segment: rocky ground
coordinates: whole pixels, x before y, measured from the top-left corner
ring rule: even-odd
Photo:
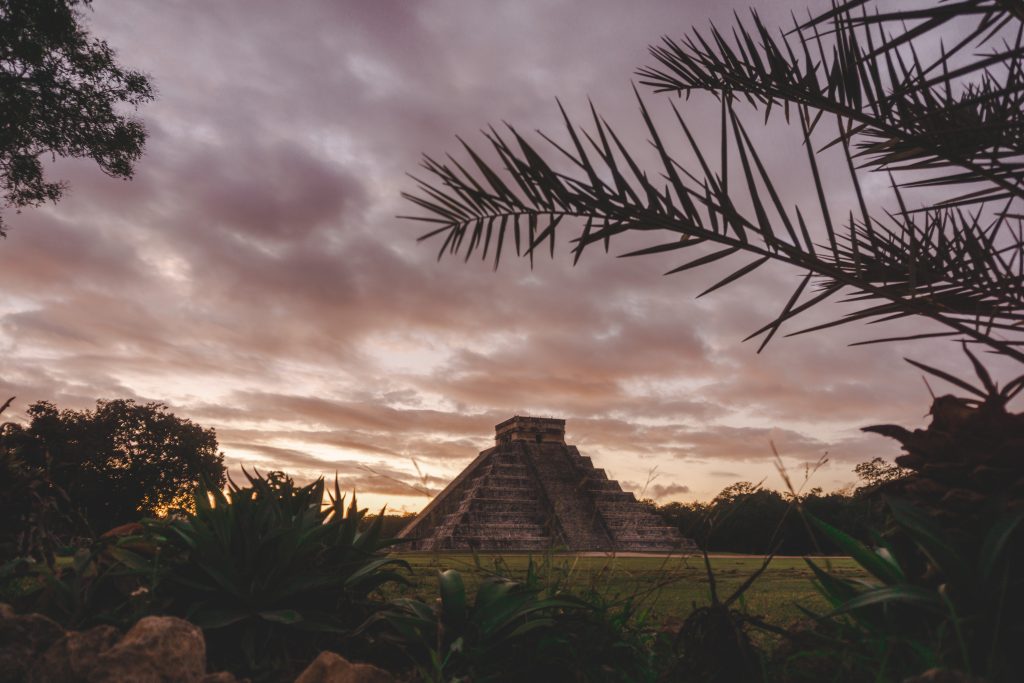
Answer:
[[[208,673],[206,669],[206,646],[201,630],[187,621],[175,617],[157,616],[143,618],[123,634],[112,626],[97,626],[84,631],[66,631],[53,620],[38,614],[17,615],[8,605],[0,604],[0,683],[244,683],[228,672]],[[390,674],[372,665],[352,663],[332,652],[322,652],[298,677],[295,683],[392,683],[395,679]]]

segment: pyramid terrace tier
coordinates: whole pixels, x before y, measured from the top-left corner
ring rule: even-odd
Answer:
[[[550,549],[578,551],[694,551],[693,542],[649,512],[602,469],[594,467],[592,460],[564,442],[564,421],[545,418],[516,417],[499,425],[496,447],[484,451],[401,532],[400,537],[409,540],[412,550],[471,550],[509,552],[530,552]]]

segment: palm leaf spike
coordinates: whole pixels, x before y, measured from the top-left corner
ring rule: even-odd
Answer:
[[[658,187],[592,105],[593,133],[577,128],[558,103],[571,144],[566,147],[541,134],[583,177],[556,173],[538,150],[509,125],[512,146],[492,129],[485,134],[506,168],[499,173],[460,139],[481,180],[452,158],[447,165],[426,159],[425,166],[441,183],[420,182],[420,194],[408,198],[435,215],[422,217],[438,226],[430,235],[446,235],[439,253],[480,250],[484,258],[493,245],[497,266],[509,228],[516,240],[517,252],[530,258],[545,240],[553,250],[557,227],[567,218],[579,218],[584,228],[572,247],[575,263],[588,245],[633,230],[666,229],[679,233],[678,248],[706,241],[752,253],[756,258],[718,285],[730,284],[760,266],[763,258],[797,266],[819,279],[881,303],[865,314],[844,320],[882,320],[921,314],[951,329],[957,335],[1022,361],[1024,356],[1011,336],[1020,332],[1022,294],[1020,216],[1005,209],[984,229],[979,218],[982,203],[1000,196],[1009,206],[1024,195],[1024,168],[1012,163],[1012,154],[1021,152],[1023,86],[1020,63],[1022,29],[1005,49],[971,55],[967,49],[1020,17],[991,2],[969,35],[939,50],[939,57],[925,65],[913,42],[968,11],[969,4],[870,14],[863,3],[846,3],[799,26],[775,40],[755,12],[750,29],[740,21],[729,40],[714,26],[706,36],[697,30],[680,41],[666,40],[650,49],[659,66],[640,69],[641,83],[660,91],[709,91],[721,101],[721,173],[712,173],[677,108],[676,118],[702,169],[697,175],[680,167],[673,159],[642,98],[638,99],[643,120],[660,161],[664,187]],[[769,112],[780,105],[796,107],[831,253],[818,254],[799,205],[793,219],[783,206],[732,103],[739,97]],[[860,216],[834,228],[810,137],[825,114],[836,116],[840,134],[833,140],[845,157]],[[903,187],[925,187],[942,183],[989,185],[936,205],[954,208],[974,203],[979,209],[969,215],[907,208],[893,175],[924,170],[951,170],[942,176],[908,179]],[[889,224],[870,214],[854,160],[867,170],[890,170],[899,214],[886,213]],[[738,190],[729,184],[729,146],[734,144],[744,179]],[[890,36],[883,27],[895,21],[912,21],[911,28]],[[732,197],[744,194],[755,215],[745,217]],[[957,94],[952,83],[978,74],[976,81]],[[1006,65],[1004,80],[997,81],[988,68]],[[763,329],[771,339],[782,319],[778,318]],[[701,257],[670,273],[711,262]],[[787,316],[802,308],[796,299],[784,309]],[[778,218],[780,231],[768,214],[769,205]],[[924,210],[923,225],[912,216]]]

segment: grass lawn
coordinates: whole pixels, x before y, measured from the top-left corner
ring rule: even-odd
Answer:
[[[577,592],[593,588],[610,601],[626,600],[631,597],[649,613],[650,624],[684,619],[694,607],[709,603],[709,583],[702,557],[598,557],[571,555],[537,556],[533,557],[546,581],[561,581]],[[827,607],[811,582],[811,572],[802,558],[781,557],[773,559],[769,567],[746,593],[742,607],[772,623],[786,625],[802,617],[797,604],[817,612]],[[498,574],[515,578],[524,578],[530,557],[524,554],[491,555],[412,553],[395,553],[412,566],[411,586],[388,589],[388,597],[404,595],[431,599],[437,595],[436,577],[439,570],[458,569],[471,590],[487,575]],[[725,598],[761,565],[762,558],[719,555],[711,559],[720,598]],[[822,558],[816,562],[822,567],[828,561],[834,571],[852,576],[864,576],[850,558]]]

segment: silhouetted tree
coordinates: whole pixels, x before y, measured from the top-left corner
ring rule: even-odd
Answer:
[[[131,178],[134,162],[140,157],[147,134],[142,124],[121,111],[122,104],[134,107],[154,97],[149,79],[139,72],[125,69],[116,64],[114,51],[103,41],[90,37],[83,27],[83,10],[92,0],[0,0],[0,187],[7,207],[34,206],[59,199],[65,190],[65,183],[45,181],[40,156],[91,157],[105,173],[114,177]],[[0,236],[5,226],[0,216]]]
[[[30,557],[46,561],[49,566],[54,566],[55,555],[58,544],[57,531],[68,526],[65,522],[67,515],[61,511],[62,503],[67,501],[66,496],[50,481],[48,468],[30,467],[19,456],[16,450],[9,445],[5,439],[0,439],[0,563],[12,557]],[[0,407],[1,415],[13,401],[13,396]],[[7,431],[5,426],[0,433]]]
[[[679,529],[683,535],[694,539],[700,547],[713,551],[758,554],[774,551],[784,555],[800,555],[838,552],[837,548],[822,544],[823,539],[811,537],[804,520],[791,503],[791,496],[744,481],[729,485],[709,502],[673,502],[663,505],[652,505],[651,510],[669,524]],[[866,495],[869,483],[876,484],[903,475],[901,468],[877,458],[855,466],[854,470],[865,484],[851,495],[848,491],[825,493],[819,488],[812,489],[799,500],[804,511],[866,543],[875,541],[871,529],[883,528],[887,513],[880,502]]]
[[[398,534],[416,515],[413,513],[385,513],[381,523],[380,533],[383,538],[395,538]],[[377,519],[378,514],[368,514],[360,521],[360,530],[368,529],[373,522]]]
[[[160,403],[137,404],[130,400],[98,401],[95,410],[60,410],[49,402],[37,402],[29,408],[30,424],[26,427],[13,423],[4,424],[0,433],[0,449],[12,454],[30,471],[47,473],[48,481],[66,495],[70,519],[66,532],[100,534],[111,528],[143,517],[163,514],[174,508],[191,508],[194,491],[203,479],[216,487],[226,482],[223,455],[218,452],[215,432],[176,416]]]
[[[907,475],[908,471],[896,464],[890,463],[879,457],[875,457],[871,460],[859,464],[853,469],[862,483],[857,490],[858,495],[877,488],[880,484],[896,480]]]

